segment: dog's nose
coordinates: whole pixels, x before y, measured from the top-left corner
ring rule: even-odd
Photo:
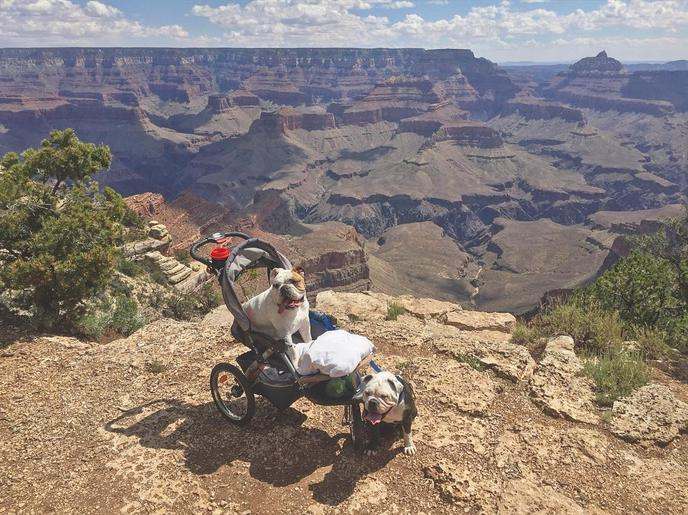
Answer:
[[[373,410],[377,410],[379,407],[379,402],[375,399],[370,399],[368,402],[368,408]]]

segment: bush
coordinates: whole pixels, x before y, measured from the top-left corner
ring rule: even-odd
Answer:
[[[649,327],[637,327],[633,329],[633,338],[638,342],[638,350],[645,359],[660,359],[671,355],[671,349],[667,342],[667,333],[657,328]]]
[[[395,302],[388,303],[388,308],[386,318],[386,320],[393,320],[391,321],[397,320],[399,316],[405,314],[407,310],[405,307]]]
[[[636,250],[597,279],[591,291],[605,308],[618,311],[620,317],[631,323],[644,326],[656,325],[665,314],[670,314],[680,307],[677,289],[678,285],[678,277],[670,262],[660,257]]]
[[[585,373],[595,381],[597,402],[604,406],[610,406],[617,400],[628,395],[635,389],[647,384],[649,377],[648,367],[639,353],[621,350],[617,347],[610,350],[603,355],[587,360],[584,367]]]
[[[543,335],[554,336],[565,334],[571,336],[574,340],[578,349],[588,353],[597,355],[606,353],[612,347],[621,343],[624,337],[624,325],[615,311],[605,310],[597,300],[583,295],[578,295],[566,301],[557,303],[547,309],[535,319],[533,323]]]
[[[109,187],[100,192],[97,184],[90,179],[91,175],[110,167],[111,156],[108,147],[80,142],[72,130],[53,131],[38,149],[28,149],[20,155],[11,152],[0,159],[0,227],[0,247],[6,251],[0,256],[0,282],[21,292],[22,308],[31,312],[35,321],[44,326],[58,325],[70,328],[83,312],[85,300],[104,290],[116,264],[116,245],[121,242],[122,221],[125,216],[122,198]]]
[[[162,270],[158,265],[154,263],[149,259],[144,260],[142,265],[144,269],[149,275],[151,279],[156,283],[162,285],[169,285],[168,279]]]
[[[539,327],[532,325],[532,326],[518,320],[512,331],[511,338],[511,342],[517,345],[521,345],[526,347],[534,359],[538,359],[544,350],[546,342]]]
[[[204,284],[198,292],[186,293],[178,293],[166,298],[162,307],[162,312],[163,316],[183,321],[188,321],[206,314],[214,308],[222,304],[222,296],[215,290],[211,284]]]
[[[128,336],[134,332],[145,324],[145,318],[138,313],[138,305],[134,300],[124,296],[117,296],[114,301],[109,301],[101,304],[100,308],[93,310],[82,317],[77,324],[77,329],[82,335],[95,340],[100,340],[106,337]]]
[[[145,273],[145,268],[138,262],[133,261],[124,257],[120,257],[118,261],[117,266],[118,271],[130,277],[137,277]]]
[[[186,264],[188,265],[191,261],[191,257],[188,250],[184,249],[179,249],[174,251],[174,257],[181,263]]]
[[[145,324],[145,318],[138,313],[138,305],[133,299],[121,296],[116,299],[115,304],[115,308],[112,314],[111,327],[115,332],[123,336],[128,336],[140,328]]]

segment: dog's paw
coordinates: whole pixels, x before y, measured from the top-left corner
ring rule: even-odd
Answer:
[[[376,455],[378,453],[378,449],[376,448],[369,448],[364,451],[366,455],[367,456],[371,457]]]
[[[404,454],[408,456],[412,456],[416,454],[416,448],[414,444],[410,444],[410,445],[404,447],[403,450]]]

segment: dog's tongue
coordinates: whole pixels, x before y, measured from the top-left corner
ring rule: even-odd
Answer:
[[[301,304],[302,300],[292,300],[286,299],[278,305],[278,313],[281,314],[287,309],[289,309],[297,307]]]
[[[366,412],[366,420],[368,420],[371,424],[375,425],[379,424],[382,420],[382,415],[378,413],[374,413]]]

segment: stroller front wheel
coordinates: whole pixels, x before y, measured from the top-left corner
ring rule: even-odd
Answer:
[[[220,363],[213,367],[210,378],[210,386],[213,399],[220,413],[231,422],[238,425],[247,424],[255,414],[255,396],[244,373],[236,366],[226,363]]]

